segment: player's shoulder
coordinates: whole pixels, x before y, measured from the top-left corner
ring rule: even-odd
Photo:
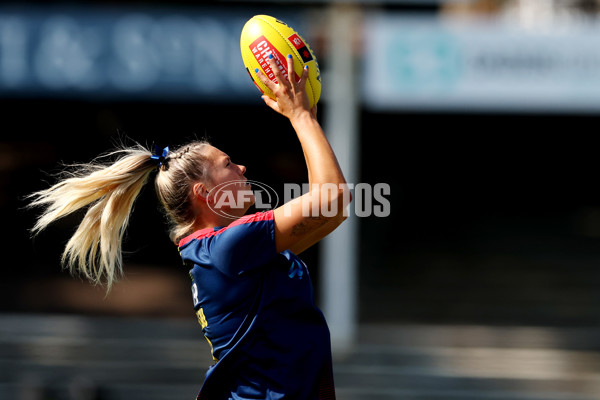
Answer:
[[[214,236],[221,235],[233,229],[247,227],[253,224],[269,223],[274,220],[274,215],[272,210],[259,212],[243,216],[226,226],[217,228],[207,228],[199,230],[180,240],[179,244],[179,248],[182,249],[195,241],[210,238]]]
[[[246,215],[231,223],[227,228],[238,225],[242,225],[248,223],[255,222],[272,221],[274,218],[274,214],[272,209],[267,211],[259,212],[252,214]]]

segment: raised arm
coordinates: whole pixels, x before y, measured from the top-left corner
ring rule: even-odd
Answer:
[[[297,135],[304,153],[309,180],[309,191],[274,210],[276,247],[279,252],[287,249],[299,253],[316,243],[340,225],[346,217],[345,208],[351,200],[351,194],[347,188],[345,179],[334,153],[316,117],[316,109],[310,110],[308,97],[305,90],[308,70],[304,70],[299,82],[291,82],[285,78],[273,60],[269,59],[278,84],[273,83],[262,73],[258,73],[259,78],[277,96],[275,101],[264,95],[264,100],[268,106],[289,119]],[[288,71],[293,71],[293,58],[287,56]]]

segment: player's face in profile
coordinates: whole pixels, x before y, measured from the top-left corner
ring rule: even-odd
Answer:
[[[207,151],[212,163],[210,172],[212,187],[210,191],[215,207],[223,211],[228,210],[241,212],[243,214],[256,201],[250,185],[245,177],[246,167],[233,162],[227,154],[212,146],[210,146]]]

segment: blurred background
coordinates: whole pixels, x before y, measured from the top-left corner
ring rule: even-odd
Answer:
[[[107,297],[103,289],[70,277],[60,266],[61,250],[78,223],[77,215],[63,219],[32,240],[28,231],[36,218],[23,197],[52,183],[62,164],[84,163],[122,143],[177,145],[205,137],[248,168],[247,177],[281,190],[284,183],[306,183],[302,152],[287,121],[266,108],[243,68],[238,39],[244,22],[257,13],[277,16],[301,33],[317,54],[324,86],[318,114],[352,183],[389,184],[389,216],[352,216],[341,231],[303,254],[333,332],[338,400],[415,399],[593,400],[600,399],[600,195],[595,130],[600,118],[600,3],[596,0],[219,1],[132,1],[18,2],[0,4],[0,207],[2,218],[2,277],[0,281],[0,399],[38,400],[193,399],[212,360],[193,313],[188,275],[167,235],[165,223],[150,184],[138,198],[125,239],[125,276]]]

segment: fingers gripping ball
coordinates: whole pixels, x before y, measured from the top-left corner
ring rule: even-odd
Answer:
[[[274,60],[281,70],[283,76],[289,79],[290,73],[297,82],[300,78],[304,67],[308,66],[309,73],[306,84],[306,88],[311,108],[319,101],[321,92],[321,81],[320,72],[316,57],[306,41],[293,29],[285,23],[273,17],[265,15],[256,15],[246,22],[241,33],[240,43],[242,56],[245,67],[253,82],[261,92],[275,100],[274,94],[257,77],[255,70],[259,68],[272,82],[277,83],[275,76],[269,64],[269,55],[273,55]],[[294,60],[294,71],[288,71],[286,57],[290,53]]]

